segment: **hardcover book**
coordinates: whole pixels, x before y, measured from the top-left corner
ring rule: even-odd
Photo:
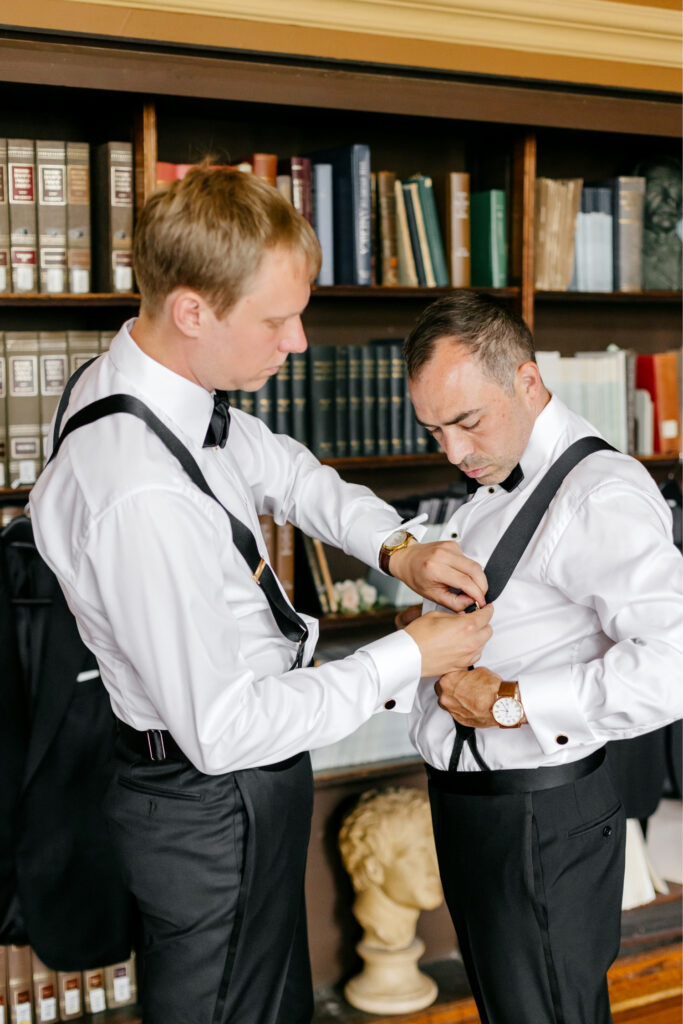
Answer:
[[[7,398],[9,486],[32,485],[36,480],[41,467],[41,455],[40,404],[37,332],[5,332],[5,346],[7,362]]]
[[[38,291],[37,263],[37,229],[36,206],[35,151],[33,139],[7,139],[8,178],[9,190],[10,250],[12,285],[13,291],[18,293]]]
[[[471,217],[471,272],[472,286],[502,288],[507,286],[506,205],[505,191],[498,189],[484,191],[472,193],[470,209]]]
[[[134,954],[126,961],[105,967],[105,977],[106,999],[109,1008],[128,1005],[135,1003],[137,999],[137,985],[135,961]]]
[[[417,284],[424,287],[428,285],[427,272],[425,264],[425,253],[422,247],[418,227],[416,207],[419,203],[416,184],[411,187],[410,182],[402,182],[403,198],[412,254],[417,277]]]
[[[275,524],[275,561],[273,567],[275,573],[284,591],[290,602],[294,603],[294,526],[286,521],[284,524]]]
[[[90,148],[87,142],[66,142],[67,205],[67,248],[68,288],[71,293],[78,294],[91,292],[91,231],[90,208],[91,195],[90,190]]]
[[[677,367],[677,353],[672,351],[649,354],[638,354],[636,364],[636,388],[642,388],[648,391],[652,400],[654,413],[654,453],[676,455],[680,452],[681,442],[680,407]]]
[[[4,332],[0,331],[0,487],[4,488],[8,485],[7,462],[7,379]],[[0,983],[0,992],[2,987]]]
[[[379,239],[378,251],[380,256],[379,263],[379,279],[381,284],[385,286],[395,286],[399,284],[396,194],[395,190],[396,174],[391,171],[379,171],[377,175],[378,211],[377,220]]]
[[[69,375],[74,373],[79,367],[99,354],[99,332],[95,330],[90,331],[69,330],[67,334],[67,348],[69,360]]]
[[[361,375],[361,356],[362,350],[360,346],[348,346],[347,352],[348,358],[348,454],[352,457],[360,457],[363,453],[363,444],[362,421],[363,401]]]
[[[64,293],[67,289],[67,192],[66,169],[66,145],[64,141],[36,140],[37,210],[40,291],[47,293]]]
[[[11,277],[9,207],[8,198],[7,140],[6,138],[0,138],[0,293],[10,292],[12,288]]]
[[[62,1021],[74,1019],[81,1017],[84,1009],[81,972],[77,971],[57,972],[59,999],[60,1017]]]
[[[348,351],[346,347],[340,345],[335,347],[334,358],[335,398],[335,457],[343,458],[348,455],[348,397],[349,393],[348,370]]]
[[[130,292],[133,288],[132,251],[134,189],[133,184],[133,159],[132,144],[127,142],[107,142],[97,147],[94,183],[96,256],[96,290],[105,293]]]
[[[308,445],[309,434],[308,429],[308,361],[306,352],[293,353],[289,356],[291,383],[292,436],[304,445]]]
[[[451,287],[469,287],[471,282],[470,253],[470,174],[462,172],[449,172],[446,181],[446,234]]]
[[[322,255],[321,268],[315,282],[319,285],[327,286],[335,284],[334,273],[334,234],[332,164],[318,163],[312,166],[313,184],[313,225],[321,247]]]
[[[643,283],[643,221],[646,180],[642,176],[618,176],[605,183],[612,190],[613,242],[613,282],[614,291],[625,292],[641,292]]]
[[[254,153],[251,160],[252,172],[255,176],[261,178],[273,187],[276,187],[277,167],[278,159],[276,154],[264,153]]]
[[[31,951],[28,945],[11,945],[7,947],[8,967],[8,997],[11,1024],[32,1024],[34,1017]]]
[[[291,369],[290,356],[280,367],[275,377],[275,405],[274,428],[275,433],[291,435],[292,431]]]
[[[442,234],[438,216],[433,184],[431,177],[421,174],[412,176],[410,180],[417,184],[427,242],[435,284],[443,287],[449,285],[449,277],[444,250]]]
[[[398,262],[398,278],[401,285],[412,287],[418,287],[419,281],[413,251],[402,182],[396,179],[395,185],[396,219]]]
[[[270,377],[255,394],[254,414],[273,432],[276,428],[276,386],[275,377]]]
[[[390,441],[389,450],[391,455],[399,455],[404,453],[403,437],[404,433],[404,412],[405,390],[404,380],[405,370],[402,355],[402,342],[389,343],[390,373],[390,413],[389,417],[390,431]]]
[[[96,968],[83,971],[83,990],[85,1013],[98,1013],[103,1011],[107,1008],[106,1001],[105,979],[104,968]]]
[[[378,454],[377,439],[377,418],[376,414],[377,402],[377,395],[376,368],[377,358],[376,347],[372,345],[361,346],[361,380],[362,414],[361,418],[362,434],[362,455],[371,456]]]
[[[47,457],[47,443],[51,422],[69,376],[66,332],[41,331],[38,335],[40,406],[40,418],[42,453],[43,463]]]
[[[370,181],[370,147],[365,144],[354,144],[349,146],[310,153],[311,163],[331,163],[333,170],[334,258],[335,284],[371,285],[371,204]]]
[[[310,402],[311,450],[319,459],[327,459],[335,456],[335,346],[327,345],[310,346],[308,352],[309,360]]]
[[[37,1024],[50,1024],[59,1020],[58,992],[57,983],[57,974],[40,961],[36,954],[32,950],[31,955],[35,1017]]]
[[[329,614],[330,606],[327,592],[312,538],[297,529],[295,536],[296,605],[309,614],[317,616]]]
[[[386,456],[390,454],[391,427],[390,418],[390,368],[391,364],[390,345],[385,343],[379,343],[374,345],[376,353],[376,443],[378,456]]]

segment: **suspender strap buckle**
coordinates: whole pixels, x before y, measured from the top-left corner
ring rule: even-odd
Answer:
[[[260,585],[260,579],[266,564],[265,560],[262,558],[260,558],[258,565],[256,569],[252,575],[252,579],[258,584]]]
[[[165,761],[167,756],[164,741],[163,735],[161,730],[147,730],[146,735],[149,752],[150,761]]]

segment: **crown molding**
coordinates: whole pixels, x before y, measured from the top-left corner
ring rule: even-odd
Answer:
[[[290,28],[313,29],[381,37],[496,49],[626,64],[648,65],[654,68],[681,69],[683,35],[680,12],[662,7],[615,0],[564,0],[556,5],[545,0],[291,0],[285,5],[279,0],[251,0],[247,6],[242,0],[71,0],[71,3],[161,14],[205,16]]]

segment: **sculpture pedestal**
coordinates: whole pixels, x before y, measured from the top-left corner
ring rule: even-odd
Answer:
[[[417,962],[425,947],[421,939],[415,938],[409,946],[403,949],[389,950],[372,947],[362,941],[355,947],[364,962],[363,971],[348,982],[344,990],[345,997],[352,1006],[369,1013],[404,1013],[418,1010],[428,1006],[436,999],[438,992],[436,983],[418,969]]]

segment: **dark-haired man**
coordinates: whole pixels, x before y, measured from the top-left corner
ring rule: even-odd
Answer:
[[[444,889],[483,1024],[603,1024],[611,1020],[605,975],[619,948],[625,833],[624,816],[603,761],[605,742],[654,730],[681,715],[680,667],[683,650],[683,563],[671,540],[671,513],[647,471],[634,459],[613,450],[595,450],[568,472],[494,605],[496,628],[477,667],[422,681],[411,717],[411,737],[427,762],[435,832]],[[549,468],[573,443],[597,432],[543,387],[527,324],[503,304],[478,293],[460,292],[430,305],[413,330],[404,348],[415,412],[449,457],[472,480],[474,493],[443,530],[486,570],[491,599],[495,572],[489,559],[500,538],[536,490]]]

